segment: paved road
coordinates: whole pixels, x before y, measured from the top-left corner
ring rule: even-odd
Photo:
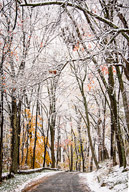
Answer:
[[[57,175],[51,176],[49,177],[42,182],[42,183],[30,190],[28,191],[35,192],[91,192],[87,186],[79,182],[79,178],[78,173],[70,172],[64,172],[60,173],[55,174]]]

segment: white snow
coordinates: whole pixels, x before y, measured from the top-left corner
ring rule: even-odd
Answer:
[[[95,174],[96,176],[95,172],[91,172],[93,173],[80,173],[79,175],[81,179],[81,182],[84,182],[87,186],[88,184],[89,188],[93,191],[91,192],[108,192],[112,191],[110,190],[106,187],[101,188],[99,183],[97,182],[96,178]]]
[[[119,166],[111,167],[107,167],[105,163],[105,166],[104,166],[97,171],[94,171],[90,173],[80,173],[79,176],[81,180],[81,182],[85,183],[87,186],[87,183],[89,187],[92,191],[93,192],[129,192],[129,188],[128,190],[129,184],[129,167],[127,167],[128,171],[123,172],[124,168],[123,167],[119,168]]]
[[[35,172],[47,170],[50,171],[57,171],[59,169],[55,168],[36,168],[34,169],[30,169],[24,170],[20,170],[20,173],[31,173],[32,171],[32,174],[35,170]],[[3,175],[3,174],[2,173],[2,175]]]
[[[4,172],[6,173],[2,173],[2,177],[6,177],[9,173],[10,172]]]
[[[123,167],[119,168],[119,166],[112,167],[112,166],[109,161],[107,161],[101,164],[101,168],[97,171],[94,171],[90,173],[79,173],[80,181],[81,185],[83,182],[83,184],[88,185],[92,192],[129,192],[129,188],[128,190],[129,184],[129,166],[125,172]],[[0,187],[0,191],[3,192],[20,192],[27,186],[33,182],[35,182],[39,180],[44,177],[54,175],[60,172],[61,171],[42,171],[44,172],[39,172],[25,175],[19,174],[15,175],[15,177],[3,182]]]
[[[44,170],[43,172],[39,172],[28,174],[23,174],[25,175],[20,174],[16,174],[14,178],[8,179],[2,182],[2,184],[0,186],[0,192],[21,192],[28,184],[29,186],[29,183],[36,181],[37,181],[42,178],[44,177],[53,175],[58,173],[61,171],[50,171]],[[4,175],[3,173],[2,175]]]

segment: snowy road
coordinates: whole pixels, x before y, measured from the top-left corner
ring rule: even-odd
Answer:
[[[90,192],[90,189],[85,185],[79,182],[79,178],[78,173],[68,172],[62,172],[64,173],[59,173],[53,176],[51,176],[44,180],[41,184],[34,187],[33,189],[29,190],[29,192],[47,192],[45,191],[54,192]]]

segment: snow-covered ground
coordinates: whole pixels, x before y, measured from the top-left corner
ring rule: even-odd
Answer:
[[[119,168],[119,166],[111,167],[108,165],[108,161],[106,165],[106,163],[102,165],[102,169],[101,167],[98,171],[94,171],[90,173],[80,173],[79,175],[81,179],[81,183],[83,183],[88,184],[88,185],[92,192],[129,192],[129,167],[125,168],[127,169],[125,171],[123,167]]]
[[[0,186],[0,192],[21,192],[26,186],[35,181],[37,181],[44,177],[53,175],[59,173],[59,171],[44,171],[42,172],[38,172],[30,174],[24,175],[20,174],[16,174],[15,177],[2,182],[2,184]]]
[[[98,171],[94,171],[90,173],[79,173],[80,181],[82,183],[88,185],[92,192],[129,192],[129,168],[128,166],[125,170],[123,167],[119,168],[119,166],[115,166],[115,167],[110,166],[110,162],[108,161],[101,164],[101,167]],[[45,177],[53,175],[58,173],[61,171],[51,171],[44,170],[44,171],[35,173],[22,175],[23,174],[16,174],[14,178],[9,179],[3,182],[2,183],[0,186],[0,192],[22,192],[22,188],[23,189],[27,186],[32,185],[32,183],[37,182],[42,178]]]

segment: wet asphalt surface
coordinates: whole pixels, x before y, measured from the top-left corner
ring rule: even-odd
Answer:
[[[30,190],[28,191],[31,192],[91,192],[89,188],[85,185],[87,184],[80,183],[78,173],[74,172],[64,172],[60,173],[55,174],[57,175],[51,176],[46,179],[40,184],[36,186]]]

